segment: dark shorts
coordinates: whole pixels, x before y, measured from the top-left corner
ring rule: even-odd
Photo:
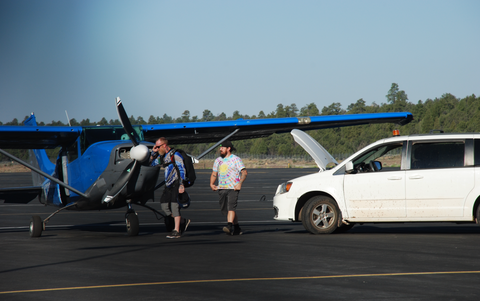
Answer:
[[[165,188],[161,197],[160,201],[162,210],[166,213],[167,216],[172,215],[173,217],[180,216],[180,210],[179,206],[177,202],[178,192],[178,183],[174,183],[173,185],[169,187],[165,187]]]
[[[239,192],[241,192],[239,190],[229,189],[220,189],[222,190],[218,190],[218,191],[220,198],[219,203],[221,211],[224,215],[228,215],[228,211],[236,211],[237,204]]]

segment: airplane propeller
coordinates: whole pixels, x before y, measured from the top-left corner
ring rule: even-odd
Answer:
[[[120,97],[116,97],[116,102],[117,112],[120,119],[120,121],[126,133],[127,134],[134,145],[135,146],[139,145],[140,139],[138,135],[131,124],[121,101]]]
[[[134,145],[130,151],[130,158],[134,160],[126,166],[126,167],[114,185],[111,190],[107,190],[104,195],[102,201],[104,203],[108,203],[114,201],[116,197],[120,194],[127,185],[130,179],[142,162],[148,159],[149,155],[149,150],[147,146],[140,144],[140,139],[138,135],[133,128],[127,115],[120,98],[117,96],[116,101],[117,112],[120,119],[122,125],[125,131]]]

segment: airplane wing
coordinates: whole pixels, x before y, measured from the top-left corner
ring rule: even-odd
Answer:
[[[48,126],[0,126],[0,148],[9,149],[44,149],[55,148],[59,146],[66,145],[66,146],[70,145],[78,138],[82,131],[82,127]]]
[[[265,137],[275,133],[282,133],[289,132],[293,129],[310,130],[367,124],[378,123],[396,123],[403,126],[413,120],[413,115],[408,112],[393,112],[391,113],[382,113],[360,114],[299,117],[261,119],[222,121],[183,123],[148,125],[142,125],[144,140],[154,142],[160,137],[167,137],[170,144],[190,144],[208,142],[216,142],[238,129],[239,131],[229,140],[238,140]]]
[[[282,133],[289,132],[293,129],[310,130],[367,124],[378,123],[395,123],[402,125],[409,123],[414,118],[410,112],[392,112],[390,113],[381,113],[298,117],[281,118],[219,121],[144,125],[139,126],[144,136],[142,140],[154,142],[160,137],[168,137],[170,144],[190,144],[210,142],[216,142],[237,130],[239,131],[229,139],[238,140],[265,137],[275,133]],[[0,148],[9,149],[39,149],[52,148],[71,145],[81,134],[87,130],[80,126],[73,127],[59,126],[34,126],[0,126]],[[88,127],[95,132],[107,128],[111,129],[118,126]]]
[[[41,193],[42,187],[40,186],[30,186],[26,187],[16,187],[0,188],[0,200],[4,200],[4,203],[21,203],[25,204],[31,201]]]
[[[82,127],[48,126],[37,126],[36,119],[34,113],[32,113],[24,122],[25,126],[0,126],[0,149],[42,149],[55,148],[59,146],[69,146],[79,137],[82,132]]]

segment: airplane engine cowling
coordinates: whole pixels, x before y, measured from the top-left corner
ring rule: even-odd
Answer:
[[[148,147],[140,144],[131,148],[130,153],[130,158],[136,160],[140,162],[144,162],[149,157],[150,153]]]

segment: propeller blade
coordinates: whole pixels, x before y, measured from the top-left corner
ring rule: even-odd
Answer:
[[[102,203],[108,203],[114,201],[115,199],[126,186],[128,183],[135,170],[135,168],[140,164],[137,164],[138,160],[135,160],[130,163],[129,163],[120,176],[114,185],[111,191],[107,190],[104,195],[102,199]]]
[[[120,97],[116,97],[116,102],[117,112],[120,119],[122,125],[125,131],[134,145],[135,146],[139,145],[140,138],[133,128],[124,108],[122,103]]]

